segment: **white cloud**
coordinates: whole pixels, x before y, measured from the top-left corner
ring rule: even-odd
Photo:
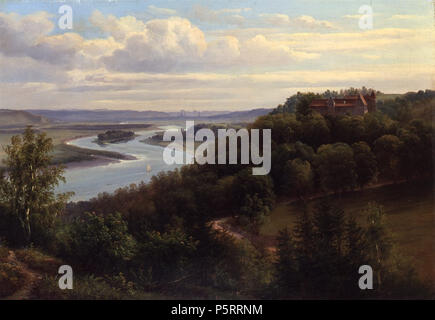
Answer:
[[[271,41],[267,39],[264,35],[258,35],[253,38],[245,42],[245,44],[242,48],[242,58],[247,62],[249,62],[253,65],[259,64],[264,65],[280,65],[308,59],[318,58],[320,56],[315,53],[306,53],[301,51],[299,52],[292,49],[287,45],[281,42]]]
[[[364,15],[360,14],[351,14],[353,15],[347,14],[349,15],[344,15],[343,18],[352,19],[359,19]]]
[[[403,14],[398,14],[390,17],[391,20],[416,20],[421,19],[426,17],[423,16],[415,15]]]
[[[165,8],[160,8],[153,5],[149,5],[151,6],[148,6],[148,11],[153,14],[158,15],[166,15],[170,16],[178,14],[177,13],[177,11],[173,9]]]
[[[235,37],[220,37],[207,43],[204,34],[198,27],[191,24],[189,20],[177,17],[173,17],[166,19],[154,19],[142,24],[134,18],[123,17],[118,19],[110,16],[106,17],[96,12],[92,19],[122,44],[115,50],[100,59],[110,70],[117,71],[140,72],[178,72],[192,70],[208,70],[220,68],[227,66],[244,67],[251,66],[276,66],[283,63],[290,63],[307,59],[316,58],[320,55],[313,53],[306,53],[301,50],[293,50],[289,44],[268,40],[264,35],[257,35],[242,42]]]
[[[283,27],[290,27],[313,28],[320,28],[331,29],[335,28],[334,23],[324,20],[318,20],[312,17],[313,16],[304,15],[294,18],[292,18],[285,14],[260,14],[260,17],[264,23],[274,26]]]
[[[225,8],[223,9],[218,10],[215,12],[222,13],[239,13],[252,11],[252,8]]]
[[[303,15],[295,19],[296,23],[302,26],[310,28],[318,27],[330,29],[334,28],[334,24],[330,22],[325,20],[317,20],[314,18],[310,16],[306,15]]]
[[[126,35],[136,32],[142,32],[145,28],[145,24],[141,21],[132,16],[126,16],[118,18],[113,15],[109,15],[105,16],[99,10],[95,10],[90,18],[91,23],[95,26],[99,28],[103,31],[108,33],[112,35],[116,40],[121,41],[125,39]]]
[[[39,108],[54,107],[110,108],[189,109],[274,107],[295,91],[367,85],[389,92],[399,92],[430,87],[433,70],[431,41],[434,29],[410,29],[402,28],[376,29],[363,32],[333,32],[312,17],[291,18],[285,15],[264,17],[275,19],[276,27],[245,28],[205,33],[186,19],[175,17],[144,22],[130,16],[120,18],[95,11],[90,21],[103,32],[97,38],[87,39],[74,32],[52,35],[53,24],[45,12],[26,16],[0,13],[0,108]],[[288,33],[290,24],[306,29],[308,24],[315,27],[316,32]],[[218,15],[242,15],[246,10],[231,9]]]
[[[203,23],[214,24],[243,25],[246,20],[244,16],[240,15],[240,13],[245,12],[251,10],[248,8],[234,9],[230,9],[212,10],[204,6],[196,5],[192,9],[190,16],[193,20],[198,21]]]
[[[161,72],[171,71],[179,65],[186,65],[194,63],[202,56],[207,46],[203,32],[198,28],[194,26],[186,19],[176,17],[172,17],[168,19],[158,19],[149,21],[143,25],[142,31],[136,30],[125,34],[125,47],[120,49],[115,50],[111,56],[106,56],[102,58],[107,67],[112,70],[136,72],[144,71]],[[119,20],[113,24],[118,25],[123,23]]]

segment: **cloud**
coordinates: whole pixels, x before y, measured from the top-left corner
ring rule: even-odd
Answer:
[[[240,13],[245,12],[250,10],[250,8],[229,9],[213,10],[201,5],[197,5],[192,8],[192,12],[190,14],[190,18],[193,20],[209,24],[220,24],[239,25],[243,25],[246,20]]]
[[[403,55],[402,48],[408,47],[409,51],[417,51],[427,46],[427,42],[433,32],[431,29],[422,29],[418,32],[412,29],[400,28],[386,28],[369,30],[363,32],[345,32],[323,33],[295,33],[291,34],[285,33],[276,33],[270,36],[271,40],[292,44],[295,50],[302,50],[308,52],[316,52],[320,53],[327,52],[331,53],[342,52],[358,53],[362,50],[367,50],[373,53],[380,51],[387,51],[398,56]]]
[[[179,65],[188,65],[196,62],[203,54],[207,47],[204,35],[200,29],[193,25],[186,19],[176,17],[172,17],[168,19],[158,19],[149,21],[143,25],[142,30],[137,30],[125,34],[125,48],[115,50],[111,56],[102,57],[102,60],[109,69],[119,71],[142,72],[140,71],[163,72],[171,71]],[[117,21],[113,24],[119,25],[122,21]]]
[[[253,63],[252,65],[258,64],[265,65],[280,65],[283,63],[287,63],[291,62],[317,58],[320,56],[315,53],[309,53],[296,51],[292,49],[287,45],[281,42],[271,41],[267,39],[264,35],[256,35],[253,39],[247,40],[242,48],[242,54],[244,61]]]
[[[0,53],[0,82],[5,83],[18,83],[41,82],[53,83],[60,82],[68,82],[69,78],[65,70],[61,69],[54,65],[49,63],[36,61],[34,59],[27,57],[14,57],[2,56]]]
[[[136,32],[142,32],[145,28],[145,24],[141,21],[132,16],[126,16],[118,18],[113,15],[108,15],[106,16],[96,9],[92,14],[90,18],[90,22],[95,26],[99,28],[103,31],[113,36],[115,40],[121,41],[125,39],[127,35]]]
[[[285,14],[260,14],[260,18],[262,19],[263,23],[268,24],[273,26],[284,27],[290,27],[313,28],[320,28],[331,29],[335,28],[334,24],[328,21],[324,20],[318,20],[312,17],[313,16],[304,15],[294,18],[292,18]]]
[[[398,14],[390,17],[391,20],[397,20],[401,21],[406,20],[416,20],[420,19],[425,18],[425,17],[417,15],[402,14]]]
[[[206,51],[203,60],[210,64],[214,66],[221,67],[229,65],[234,65],[235,61],[240,58],[240,41],[236,37],[230,36],[225,36],[213,41],[209,43]]]
[[[352,66],[346,65],[320,70],[303,70],[231,74],[210,73],[162,74],[138,73],[114,73],[106,70],[90,71],[77,74],[74,81],[57,86],[38,83],[16,84],[4,84],[3,89],[9,93],[0,99],[0,107],[8,107],[45,108],[49,107],[66,108],[91,108],[175,110],[195,108],[199,110],[212,109],[243,109],[259,107],[273,107],[284,101],[287,97],[296,92],[309,90],[319,92],[328,89],[338,89],[351,86],[358,87],[363,85],[375,87],[382,91],[397,92],[426,88],[433,71],[426,64],[402,65],[391,66],[390,64],[367,67],[356,62]]]
[[[112,16],[105,17],[99,14],[93,14],[93,19],[97,18],[97,24],[107,31],[123,45],[102,57],[100,61],[110,70],[121,72],[182,72],[196,70],[210,70],[230,66],[235,67],[260,66],[274,66],[284,63],[289,63],[316,58],[320,55],[313,53],[306,53],[301,50],[293,50],[290,45],[279,42],[269,40],[263,35],[257,35],[242,42],[235,37],[219,37],[207,43],[204,33],[187,19],[176,17],[171,17],[167,19],[154,19],[142,24],[134,18],[123,17],[115,20]]]
[[[26,56],[31,49],[36,47],[40,40],[52,31],[55,25],[49,20],[50,16],[44,12],[39,12],[25,16],[23,16],[13,13],[8,14],[0,12],[0,50],[4,55],[11,56]]]
[[[177,14],[177,11],[173,9],[165,8],[159,8],[153,5],[149,5],[151,6],[148,6],[148,11],[153,14],[158,15],[163,15],[172,16]]]
[[[0,56],[1,108],[78,108],[122,108],[175,110],[181,108],[214,109],[273,107],[295,92],[307,90],[321,91],[325,89],[365,85],[389,92],[399,92],[430,87],[433,71],[431,39],[433,29],[380,28],[361,32],[337,32],[311,17],[290,18],[286,15],[263,16],[254,28],[236,28],[212,32],[209,27],[203,31],[188,20],[178,17],[155,19],[145,22],[131,16],[117,17],[95,11],[89,20],[99,30],[92,29],[94,38],[86,38],[74,32],[53,35],[54,26],[48,13],[39,12],[28,16],[0,13]],[[243,15],[248,9],[222,9],[218,16]],[[309,25],[313,25],[313,30],[307,31]],[[264,23],[266,18],[275,19]]]
[[[252,8],[225,8],[223,9],[218,10],[215,12],[222,13],[239,13],[252,11]]]
[[[360,14],[352,14],[354,15],[347,14],[349,15],[344,15],[343,18],[352,19],[359,19],[364,15]]]
[[[315,27],[320,27],[329,29],[333,29],[334,27],[333,23],[330,22],[325,20],[317,20],[314,18],[310,16],[306,15],[303,15],[295,19],[296,23],[304,27],[312,28]]]
[[[100,54],[110,52],[109,43],[116,47],[115,43],[109,39],[91,40],[86,40],[78,34],[73,32],[69,32],[51,35],[55,25],[50,20],[50,15],[45,12],[38,12],[36,13],[24,16],[12,13],[8,14],[0,13],[0,53],[7,57],[27,57],[44,64],[48,64],[55,65],[60,68],[69,69],[77,67],[93,67],[95,64],[93,57],[100,48]],[[104,43],[104,50],[101,49]]]

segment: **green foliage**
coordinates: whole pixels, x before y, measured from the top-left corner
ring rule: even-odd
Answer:
[[[7,262],[0,261],[0,298],[3,298],[13,294],[16,291],[24,285],[25,277],[21,272],[18,266],[12,264]]]
[[[287,230],[283,230],[278,237],[278,259],[276,263],[277,281],[276,285],[279,296],[289,298],[301,295],[306,298],[336,298],[415,297],[425,297],[429,292],[425,286],[417,280],[410,265],[405,263],[395,251],[390,233],[385,227],[383,209],[377,205],[373,203],[368,206],[365,212],[368,221],[367,225],[358,225],[352,217],[347,218],[342,210],[332,206],[327,202],[321,202],[313,214],[306,212],[298,222],[293,235]],[[374,291],[361,291],[358,286],[358,267],[365,264],[371,265],[374,272]]]
[[[355,173],[356,166],[352,148],[348,145],[344,143],[336,143],[332,145],[323,145],[318,149],[317,156],[315,161],[321,184],[325,190],[333,190],[334,192],[345,191],[354,187],[356,179],[356,171]]]
[[[317,94],[313,93],[309,92],[310,93],[298,93],[297,98],[298,98],[296,104],[296,113],[298,118],[302,118],[311,115],[312,111],[310,107],[309,107],[313,99],[321,97]]]
[[[63,242],[62,255],[78,264],[83,266],[89,270],[101,272],[107,271],[116,270],[135,255],[136,247],[136,240],[127,232],[128,228],[127,225],[119,213],[100,216],[93,213],[86,213],[81,217],[76,218],[72,223],[61,241]]]
[[[315,148],[319,147],[320,145],[328,143],[330,140],[330,130],[327,122],[325,118],[321,115],[317,113],[313,113],[313,114],[304,118],[301,124],[301,132],[299,140],[304,143]]]
[[[352,146],[356,168],[355,169],[357,176],[357,183],[361,188],[368,184],[376,178],[377,170],[377,164],[375,155],[373,154],[369,145],[363,141],[355,143]]]
[[[43,133],[38,134],[28,126],[22,136],[13,136],[10,145],[6,146],[5,151],[8,157],[4,162],[7,168],[7,177],[0,173],[0,202],[5,205],[7,220],[18,220],[20,228],[14,238],[7,239],[12,243],[23,242],[28,244],[32,242],[46,244],[53,238],[52,233],[58,216],[63,210],[68,194],[55,195],[54,189],[61,181],[65,181],[63,177],[63,167],[50,166],[51,157],[50,153],[53,148],[52,140]],[[17,225],[13,222],[12,226]]]
[[[140,243],[137,256],[135,258],[135,262],[141,270],[148,270],[151,275],[152,281],[162,282],[167,281],[172,281],[184,276],[190,272],[189,268],[191,263],[191,260],[196,250],[197,242],[193,238],[188,236],[180,230],[172,230],[165,233],[161,233],[156,231],[148,232],[144,240]],[[171,268],[167,268],[170,264]]]
[[[275,200],[275,196],[273,190],[273,184],[272,179],[268,176],[254,176],[249,168],[239,172],[235,177],[232,187],[232,195],[235,206],[233,208],[233,213],[248,219],[248,223],[256,233],[259,227],[264,221],[274,204]]]
[[[97,277],[93,275],[79,276],[74,277],[74,285],[73,290],[60,290],[58,284],[58,279],[51,276],[44,276],[39,286],[34,290],[33,294],[41,299],[48,300],[113,300],[136,299],[156,299],[160,296],[144,293],[137,289],[132,282],[128,281],[121,272],[117,275],[108,277]]]
[[[378,109],[380,110],[391,118],[403,124],[409,123],[413,119],[420,119],[429,122],[432,117],[433,110],[435,110],[435,91],[429,90],[423,91],[421,90],[417,92],[410,92],[404,95],[391,100],[381,101],[378,102]]]
[[[309,161],[303,160],[298,158],[288,161],[284,169],[283,175],[287,182],[285,186],[286,190],[292,194],[296,194],[298,197],[302,198],[313,190],[314,185],[314,172]]]
[[[374,145],[374,149],[379,167],[384,176],[393,180],[397,180],[399,173],[399,167],[400,163],[399,154],[399,150],[401,146],[401,141],[397,136],[393,135],[383,135],[375,141]]]
[[[98,142],[101,143],[110,143],[125,142],[134,138],[135,134],[135,133],[131,131],[113,130],[109,130],[104,133],[100,134],[98,134]]]
[[[42,274],[46,274],[50,275],[57,274],[59,267],[64,264],[61,260],[48,255],[34,248],[25,248],[23,249],[15,250],[15,254],[18,260],[24,263],[32,269]]]

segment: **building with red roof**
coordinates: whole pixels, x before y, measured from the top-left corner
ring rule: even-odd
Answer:
[[[365,95],[359,94],[355,95],[345,96],[341,98],[335,98],[315,99],[311,102],[310,107],[313,111],[316,111],[324,115],[328,114],[335,115],[363,115],[369,112],[376,112],[376,95],[374,91],[369,95]]]

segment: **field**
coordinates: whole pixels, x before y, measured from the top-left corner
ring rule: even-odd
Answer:
[[[334,198],[333,202],[342,207],[346,213],[357,217],[357,222],[365,223],[363,212],[369,202],[376,202],[384,207],[386,214],[387,225],[393,233],[397,246],[401,253],[411,261],[420,275],[425,279],[432,281],[435,277],[435,244],[434,193],[431,185],[418,186],[411,184],[401,184],[366,190],[345,195],[340,199]],[[262,228],[260,233],[268,238],[277,235],[278,231],[286,227],[293,228],[302,210],[296,203],[280,202],[271,214],[269,221]],[[311,201],[308,206],[312,206],[315,202]]]

